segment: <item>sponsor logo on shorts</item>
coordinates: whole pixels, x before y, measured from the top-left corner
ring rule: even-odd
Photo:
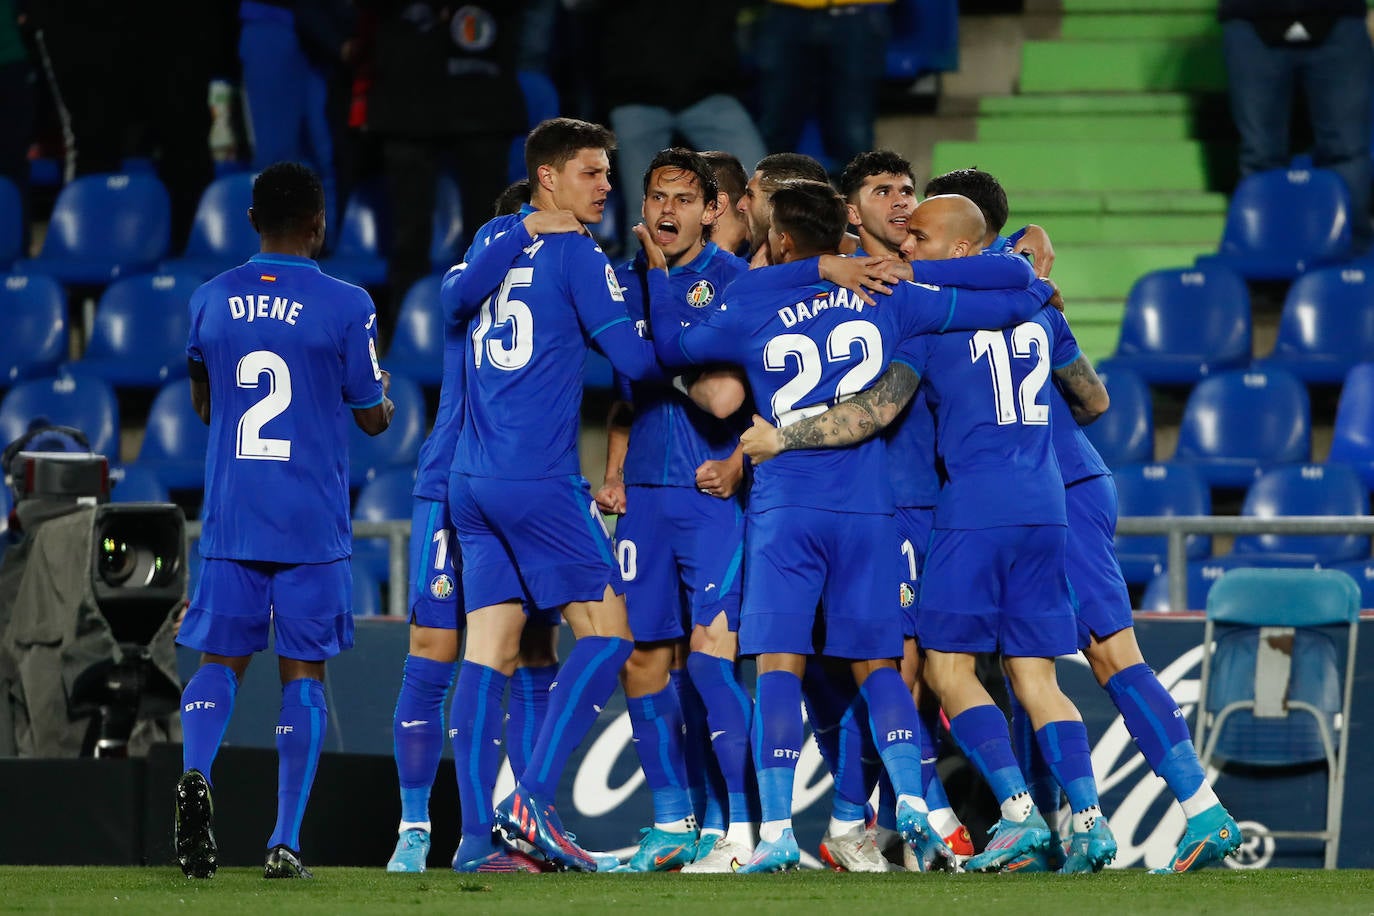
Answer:
[[[442,600],[446,599],[452,595],[454,591],[454,583],[451,577],[446,574],[439,574],[432,579],[429,585],[429,592],[436,599]]]
[[[686,302],[695,308],[704,308],[713,301],[715,293],[714,287],[709,281],[702,279],[695,283],[686,294]]]
[[[910,584],[904,582],[900,584],[899,594],[901,608],[911,607],[915,600],[915,592]]]

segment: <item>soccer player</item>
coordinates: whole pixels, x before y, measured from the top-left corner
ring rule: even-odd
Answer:
[[[703,794],[708,761],[696,743],[706,743],[706,719],[729,797],[729,832],[718,801],[709,806],[701,859],[725,842],[716,858],[747,860],[753,849],[745,794],[750,703],[734,671],[738,624],[738,577],[724,578],[738,566],[744,532],[741,501],[735,498],[743,479],[743,458],[738,449],[739,426],[710,416],[670,382],[657,381],[629,384],[617,378],[620,398],[612,404],[608,426],[608,454],[605,481],[596,498],[604,512],[624,514],[616,530],[616,544],[635,647],[622,675],[635,744],[654,803],[654,822],[626,867],[632,871],[668,870],[692,864],[699,854],[691,786]],[[644,175],[643,225],[635,230],[649,235],[666,259],[670,299],[652,304],[657,318],[673,327],[698,320],[748,264],[710,242],[709,235],[720,212],[715,172],[703,157],[685,148],[660,150]],[[643,251],[616,272],[631,317],[643,328],[650,312],[647,262]],[[691,679],[679,698],[680,671],[670,680],[670,669],[689,634],[693,651],[685,662]],[[684,732],[684,714],[691,712],[696,728]],[[704,703],[704,715],[690,707]]]
[[[187,877],[211,877],[217,868],[210,773],[251,655],[266,648],[269,624],[274,627],[283,690],[276,742],[280,759],[277,822],[268,844],[264,878],[311,878],[300,858],[299,832],[328,722],[322,678],[326,661],[352,645],[347,413],[370,436],[385,431],[395,409],[386,394],[389,378],[376,361],[374,307],[366,291],[322,274],[314,260],[325,237],[324,191],[317,176],[302,165],[278,162],[255,179],[249,219],[260,237],[260,254],[198,288],[190,301],[191,328],[187,348],[192,400],[197,413],[210,427],[201,541],[202,574],[177,638],[179,643],[203,652],[201,665],[182,695],[184,772],[176,788],[176,857]]]
[[[763,808],[760,845],[742,872],[774,871],[795,866],[800,855],[791,826],[792,787],[801,740],[801,674],[813,650],[812,627],[820,603],[826,626],[822,654],[847,659],[868,709],[874,741],[897,792],[897,823],[923,869],[953,863],[950,850],[928,825],[922,791],[919,719],[894,660],[902,654],[898,610],[891,587],[895,579],[893,504],[882,443],[870,442],[846,451],[805,453],[758,470],[748,514],[740,652],[758,656],[759,675],[753,743]],[[1046,284],[1003,295],[967,293],[957,299],[951,291],[903,283],[879,308],[835,285],[777,286],[772,270],[752,271],[735,282],[728,298],[701,323],[654,339],[660,358],[667,366],[727,360],[743,366],[757,401],[782,425],[789,425],[863,389],[879,377],[901,341],[949,326],[999,326],[1035,313],[1051,292]],[[772,193],[771,260],[784,263],[837,251],[847,222],[844,202],[825,184],[798,180]]]
[[[464,364],[464,420],[449,473],[448,499],[462,554],[467,637],[453,704],[472,715],[453,726],[464,731],[456,759],[465,824],[457,861],[471,863],[497,852],[491,833],[490,794],[499,760],[493,737],[500,732],[500,697],[515,667],[527,605],[540,612],[560,611],[578,639],[550,689],[548,711],[515,791],[495,808],[494,823],[534,846],[556,866],[594,872],[598,863],[564,831],[553,802],[564,766],[609,697],[632,646],[619,572],[599,511],[580,472],[577,439],[586,343],[591,340],[627,379],[643,380],[660,376],[651,345],[637,335],[612,268],[594,242],[582,233],[531,237],[521,221],[535,210],[569,210],[583,223],[600,221],[606,204],[613,135],[602,126],[559,117],[539,124],[527,137],[525,154],[532,193],[530,206],[487,225],[493,240],[462,272],[450,273],[440,292],[449,321],[465,322],[469,336]],[[500,263],[506,271],[495,295],[473,281],[485,258]]]
[[[1060,391],[1050,392],[1054,446],[1064,479],[1068,525],[1066,555],[1068,577],[1076,598],[1079,644],[1101,686],[1107,690],[1146,761],[1176,797],[1187,819],[1186,831],[1170,864],[1156,871],[1166,874],[1194,871],[1223,859],[1241,845],[1240,828],[1218,799],[1199,762],[1184,715],[1144,659],[1134,634],[1131,604],[1113,546],[1118,501],[1110,472],[1078,425]],[[998,235],[1009,212],[1006,195],[995,176],[967,168],[936,177],[927,185],[945,193],[960,193],[977,203],[988,224],[982,243],[986,251],[1008,247]],[[1012,735],[1037,806],[1044,812],[1058,809],[1059,790],[1034,742],[1025,709],[1018,704],[1013,709]],[[1030,864],[1027,869],[1053,868],[1057,848],[1051,847],[1049,861]]]
[[[925,337],[916,370],[899,362],[872,391],[793,429],[769,431],[756,420],[756,438],[772,443],[848,445],[883,427],[909,400],[923,373],[936,419],[937,449],[948,480],[939,495],[917,613],[918,639],[926,654],[926,677],[940,697],[955,738],[998,796],[1003,813],[989,847],[966,863],[971,870],[993,870],[1025,861],[1048,846],[1052,835],[1032,800],[1012,752],[1005,720],[974,673],[974,652],[999,651],[1015,692],[1035,723],[1037,740],[1070,800],[1074,818],[1065,873],[1097,871],[1115,856],[1116,845],[1098,804],[1086,732],[1076,709],[1057,687],[1053,658],[1074,650],[1074,617],[1064,570],[1065,508],[1059,492],[1062,482],[1050,439],[1051,414],[1041,390],[1052,372],[1074,402],[1075,415],[1085,420],[1106,410],[1107,394],[1057,311],[1046,307],[1032,320],[1007,330],[947,333]],[[969,199],[951,195],[927,198],[911,219],[916,257],[948,258],[978,251],[986,227],[981,213]]]
[[[722,250],[744,258],[750,254],[750,228],[739,208],[741,200],[745,194],[749,178],[739,160],[728,152],[713,150],[700,153],[711,166],[716,178],[718,189],[717,218],[712,228],[711,239]]]
[[[429,799],[444,741],[443,699],[456,673],[460,633],[465,619],[456,573],[459,551],[447,510],[448,469],[462,422],[465,327],[452,323],[445,324],[444,375],[434,427],[420,451],[413,495],[410,546],[410,642],[392,726],[402,809],[396,847],[387,865],[388,872],[423,873],[431,845]],[[547,703],[548,688],[557,673],[557,621],[536,616],[521,636],[520,658],[511,682],[511,702],[506,745],[514,772],[521,772]],[[475,863],[454,860],[455,870],[539,871],[539,864],[514,850],[494,850]],[[567,211],[534,211],[522,221],[530,235],[582,231],[582,225]],[[515,214],[528,202],[528,181],[512,184],[496,201],[496,216]],[[504,277],[504,264],[489,262],[494,274],[486,279],[470,278],[474,285],[495,289]],[[491,243],[490,233],[476,237],[467,257]],[[471,712],[457,706],[450,711],[450,721],[461,722]],[[466,270],[466,262],[453,269]]]
[[[824,166],[812,157],[797,153],[775,153],[764,157],[757,165],[738,204],[738,209],[749,226],[749,239],[752,265],[770,264],[770,248],[767,244],[771,222],[771,196],[785,181],[810,180],[824,184],[829,181]]]

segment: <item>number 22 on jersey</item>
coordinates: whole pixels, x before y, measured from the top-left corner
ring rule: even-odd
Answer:
[[[851,320],[837,325],[827,336],[824,362],[831,364],[850,361],[856,343],[860,351],[858,363],[842,375],[836,384],[832,399],[799,408],[795,406],[802,400],[816,400],[813,394],[825,374],[820,347],[808,336],[795,333],[780,334],[769,340],[764,351],[764,366],[770,372],[785,371],[791,359],[796,361],[797,374],[776,390],[771,401],[771,408],[778,424],[784,427],[808,417],[822,413],[833,403],[839,403],[870,385],[883,368],[882,334],[876,326],[867,321]]]

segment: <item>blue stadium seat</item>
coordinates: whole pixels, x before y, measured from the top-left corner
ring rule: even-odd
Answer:
[[[50,274],[63,283],[101,285],[123,276],[151,271],[167,253],[170,231],[170,205],[166,190],[154,174],[94,174],[76,178],[61,190],[55,204],[39,257],[18,262],[17,272]]]
[[[1229,571],[1242,568],[1285,568],[1316,569],[1316,564],[1272,562],[1263,557],[1255,555],[1238,556],[1232,554],[1223,556],[1188,562],[1187,607],[1178,610],[1199,610],[1205,608],[1208,595],[1212,587]],[[1154,611],[1169,611],[1167,569],[1150,580],[1141,600],[1139,610]]]
[[[403,301],[386,357],[386,364],[393,372],[405,375],[426,387],[437,388],[441,382],[444,345],[444,320],[439,303],[439,294],[442,276],[436,274],[420,278],[408,291]]]
[[[369,521],[410,520],[412,515],[412,491],[415,481],[415,467],[390,469],[380,473],[360,489],[353,508],[352,517],[354,521]],[[353,559],[355,567],[364,569],[378,582],[389,581],[389,552],[387,539],[381,538],[355,538],[353,544]]]
[[[1308,270],[1345,260],[1350,254],[1349,194],[1340,176],[1326,169],[1278,169],[1256,173],[1243,178],[1232,196],[1219,252],[1196,259],[1199,267],[1218,265],[1229,267],[1247,279],[1290,279]]]
[[[1241,515],[1266,518],[1301,515],[1330,516],[1364,516],[1369,512],[1369,491],[1354,469],[1342,464],[1303,464],[1271,469],[1260,476],[1248,490]],[[1265,534],[1240,536],[1235,539],[1233,553],[1238,556],[1254,555],[1256,559],[1270,565],[1282,562],[1330,564],[1370,556],[1370,537],[1357,535],[1315,535]]]
[[[1367,267],[1353,265],[1315,270],[1297,278],[1288,291],[1280,319],[1275,347],[1271,355],[1254,363],[1257,368],[1285,368],[1306,383],[1339,384],[1354,365],[1374,358],[1374,262]]]
[[[21,196],[17,187],[8,177],[0,176],[0,269],[5,269],[23,255],[24,215]]]
[[[1137,371],[1148,383],[1168,385],[1190,384],[1219,371],[1247,366],[1252,358],[1250,300],[1244,281],[1230,270],[1214,268],[1206,270],[1162,270],[1149,273],[1137,280],[1128,295],[1116,352],[1104,362],[1104,369],[1123,367]]]
[[[151,468],[138,465],[130,465],[110,472],[111,486],[110,500],[119,503],[142,502],[170,502],[169,490]]]
[[[153,472],[170,490],[201,490],[204,484],[204,468],[208,442],[208,427],[195,412],[191,401],[190,386],[185,380],[168,382],[157,394],[150,407],[141,448],[135,465]]]
[[[446,174],[440,174],[437,186],[434,205],[430,254],[432,268],[441,273],[460,262],[464,251],[464,227],[462,217],[462,205],[459,187],[452,177]]]
[[[0,315],[4,315],[4,333],[0,335],[0,388],[6,388],[20,380],[54,374],[68,351],[67,305],[65,293],[59,283],[44,274],[12,274],[4,277],[0,287]]]
[[[385,193],[380,184],[370,183],[358,186],[351,194],[344,211],[343,220],[333,255],[323,261],[321,267],[325,272],[363,286],[376,286],[386,283],[387,265],[383,244]]]
[[[1189,395],[1180,424],[1174,462],[1195,465],[1213,487],[1248,488],[1260,471],[1272,465],[1308,462],[1311,456],[1310,400],[1303,384],[1284,370],[1234,370],[1202,380]]]
[[[187,246],[181,257],[164,261],[160,269],[165,272],[185,272],[197,274],[207,279],[243,263],[259,251],[259,239],[246,214],[252,203],[252,185],[256,176],[249,172],[240,172],[217,178],[205,189],[198,204]]]
[[[97,304],[91,336],[81,359],[65,364],[64,370],[75,375],[90,375],[104,379],[116,388],[153,388],[186,375],[186,343],[190,325],[188,305],[191,294],[203,283],[201,276],[191,273],[131,275],[115,282],[104,290]]]
[[[1374,609],[1374,559],[1365,558],[1357,560],[1334,564],[1328,568],[1341,570],[1351,576],[1361,590],[1361,609]]]
[[[369,436],[350,422],[350,488],[358,489],[382,472],[396,467],[413,466],[417,459],[420,445],[426,433],[426,406],[423,393],[417,383],[402,375],[392,375],[389,395],[395,405],[395,412],[390,427],[377,437]]]
[[[119,458],[119,411],[114,391],[105,381],[93,377],[60,376],[53,378],[28,380],[12,388],[0,402],[0,442],[11,443],[28,429],[30,421],[42,418],[53,424],[75,427],[85,434],[93,452],[105,455],[112,463]]]
[[[1152,396],[1149,387],[1137,373],[1123,367],[1099,369],[1098,374],[1109,394],[1111,407],[1099,419],[1082,429],[1108,466],[1113,468],[1127,464],[1148,463],[1154,459],[1154,429]]]
[[[957,0],[896,0],[892,8],[892,29],[886,52],[885,76],[888,80],[909,82],[927,72],[953,72],[959,68],[958,40],[959,11]]]
[[[1205,481],[1195,469],[1187,465],[1155,464],[1134,464],[1114,469],[1113,476],[1118,492],[1118,516],[1184,516],[1211,515],[1210,492]],[[1167,536],[1142,535],[1132,536],[1116,535],[1114,542],[1117,557],[1126,581],[1131,584],[1146,584],[1167,566]],[[1187,539],[1187,555],[1190,560],[1207,558],[1213,549],[1211,535],[1190,535]]]
[[[356,617],[368,617],[382,615],[381,583],[366,569],[356,562],[356,556],[352,566],[352,614]]]
[[[1328,458],[1329,462],[1346,464],[1354,468],[1362,477],[1367,487],[1374,488],[1374,362],[1359,364],[1350,370],[1342,387],[1334,422],[1332,442]]]

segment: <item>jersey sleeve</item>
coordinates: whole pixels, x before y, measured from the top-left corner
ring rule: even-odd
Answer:
[[[187,358],[204,365],[204,354],[201,346],[200,335],[200,327],[205,304],[204,287],[200,287],[192,293],[188,307],[189,311],[189,330],[186,350]]]
[[[1074,335],[1065,317],[1056,309],[1048,308],[1044,310],[1054,342],[1052,349],[1052,368],[1056,370],[1064,368],[1073,362],[1082,354]]]
[[[927,334],[919,334],[900,341],[893,355],[891,362],[900,363],[907,366],[916,372],[918,376],[924,376],[929,352],[929,344],[934,338]]]
[[[820,258],[816,257],[774,265],[759,269],[767,272],[767,284],[772,287],[803,287],[822,282],[819,266]],[[738,283],[740,278],[748,277],[751,271],[743,271],[735,282]]]
[[[450,269],[441,283],[440,306],[449,321],[465,321],[475,314],[483,301],[499,287],[512,263],[524,248],[533,242],[522,221],[517,222],[512,228],[494,238],[486,245],[475,251],[469,248],[469,260]]]
[[[913,281],[973,290],[1025,289],[1038,279],[1028,261],[1019,255],[986,253],[979,256],[932,261],[912,261]]]
[[[569,294],[584,332],[612,364],[613,368],[633,380],[645,380],[663,377],[655,360],[652,343],[639,336],[626,310],[625,297],[614,271],[599,247],[584,253],[577,240],[562,249],[563,266]]]
[[[1053,294],[1053,287],[1038,279],[1028,289],[1015,291],[967,290],[946,287],[935,289],[911,283],[902,285],[905,298],[918,304],[909,310],[907,334],[1008,327],[1033,317]],[[932,298],[931,291],[941,295]]]
[[[655,337],[653,343],[660,362],[669,367],[679,367],[716,362],[736,363],[739,332],[734,328],[733,316],[736,312],[730,312],[726,303],[722,303],[701,321],[688,327],[676,329],[676,334],[666,329]]]
[[[343,401],[351,409],[365,409],[381,403],[383,399],[382,372],[377,358],[376,343],[376,315],[370,296],[364,291],[358,290],[355,302],[348,312],[343,331],[342,350],[344,369]]]

